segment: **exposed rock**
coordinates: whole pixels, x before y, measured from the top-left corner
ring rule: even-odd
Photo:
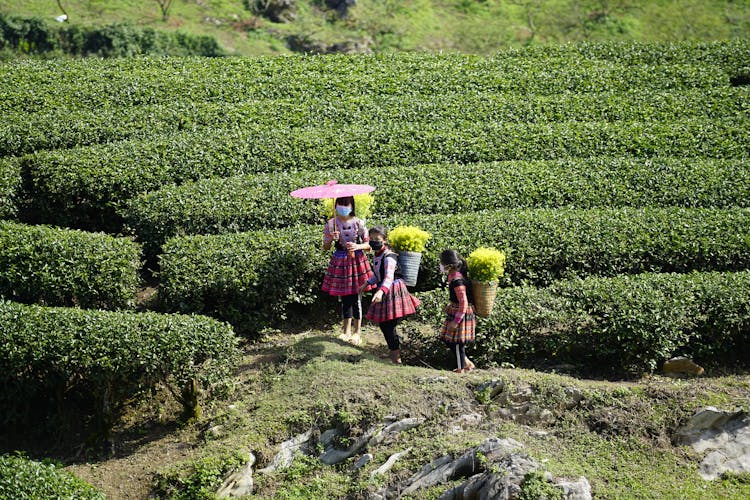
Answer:
[[[363,467],[373,459],[373,455],[369,453],[362,455],[352,466],[352,470],[357,470]]]
[[[566,396],[565,409],[569,410],[575,407],[584,399],[584,395],[580,389],[573,387],[566,387],[565,392]]]
[[[704,369],[695,363],[691,359],[681,356],[672,358],[664,362],[662,369],[665,374],[671,376],[684,376],[688,375],[697,376],[704,374]]]
[[[707,407],[697,412],[689,422],[677,432],[678,441],[682,444],[690,445],[699,453],[707,453],[699,466],[699,473],[702,478],[709,480],[717,479],[724,472],[750,473],[750,417],[743,411],[732,412],[719,410],[714,407]]]
[[[336,10],[338,14],[342,19],[347,17],[349,8],[356,5],[356,0],[325,0],[325,4],[328,8]]]
[[[507,439],[491,438],[456,459],[449,455],[436,459],[406,481],[404,488],[399,488],[401,494],[407,495],[419,489],[436,485],[446,481],[461,477],[468,477],[476,473],[481,466],[481,462],[485,460],[491,462],[500,457],[523,447],[521,443],[509,438]],[[477,458],[479,453],[483,457],[481,461]]]
[[[521,484],[527,474],[538,469],[539,465],[532,459],[527,456],[513,453],[493,462],[493,467],[500,470],[496,473],[486,472],[472,476],[465,482],[447,491],[438,498],[441,500],[495,499],[507,499],[516,498],[521,491]]]
[[[279,23],[286,23],[294,21],[297,16],[297,5],[296,0],[260,0],[259,4],[263,8],[262,11],[263,15],[271,20],[271,21]]]
[[[328,465],[332,465],[340,463],[356,454],[365,447],[373,436],[379,429],[378,427],[373,427],[360,437],[351,445],[345,450],[338,449],[332,446],[325,450],[321,456],[319,457],[322,462]]]
[[[375,434],[369,444],[374,446],[380,444],[388,438],[400,432],[419,426],[424,422],[424,418],[407,418],[388,425],[379,432]]]
[[[505,382],[501,380],[497,379],[493,379],[482,383],[477,387],[476,392],[479,393],[484,393],[488,392],[490,399],[496,398],[505,388]]]
[[[570,500],[592,500],[591,487],[588,481],[585,477],[581,476],[575,481],[561,481],[557,482],[553,479],[554,486],[562,490],[565,499]]]
[[[371,472],[370,477],[371,479],[378,475],[382,475],[389,471],[393,466],[398,459],[412,450],[412,448],[409,448],[401,452],[396,453],[390,456],[382,466],[375,470]]]
[[[252,452],[248,461],[243,467],[229,475],[225,480],[216,493],[217,498],[238,497],[246,496],[252,494],[253,486],[253,472],[252,468],[256,459]]]
[[[310,442],[313,431],[312,429],[308,431],[280,444],[280,450],[275,456],[271,463],[266,467],[257,471],[261,473],[269,473],[281,468],[289,467],[293,462],[295,453],[299,452],[304,454],[308,454],[310,449]]]
[[[287,47],[294,52],[299,52],[317,54],[333,54],[337,53],[348,54],[354,53],[361,54],[372,54],[371,46],[375,43],[371,38],[365,37],[358,40],[349,40],[330,44],[314,39],[307,35],[302,34],[300,35],[291,35],[286,38]]]

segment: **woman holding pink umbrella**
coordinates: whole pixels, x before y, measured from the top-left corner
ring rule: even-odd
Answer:
[[[337,198],[334,203],[336,215],[325,224],[323,240],[323,249],[328,250],[335,245],[335,251],[332,255],[322,285],[323,291],[331,295],[340,297],[343,321],[343,339],[358,345],[361,344],[360,330],[361,326],[362,312],[360,289],[373,275],[369,261],[363,251],[370,251],[368,232],[363,221],[356,217],[356,210],[354,198],[350,196]],[[368,290],[374,287],[366,286]]]
[[[334,247],[322,285],[322,291],[339,298],[342,308],[343,330],[342,339],[358,345],[362,342],[360,335],[362,312],[360,289],[373,275],[369,260],[363,252],[370,251],[368,231],[363,221],[356,216],[354,195],[374,191],[374,186],[351,184],[339,184],[331,180],[327,184],[299,189],[290,194],[299,198],[334,198],[334,216],[325,223],[323,238],[323,248],[327,251]],[[370,290],[374,286],[367,285],[364,290]]]

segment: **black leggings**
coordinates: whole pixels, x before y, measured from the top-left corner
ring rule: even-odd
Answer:
[[[342,306],[342,317],[346,319],[350,318],[361,319],[362,315],[362,310],[360,296],[357,294],[350,295],[342,296],[340,298]]]
[[[458,369],[462,369],[466,368],[466,361],[467,359],[465,353],[465,343],[461,343],[447,342],[448,345],[451,351],[452,357],[456,360]]]
[[[388,346],[389,350],[396,350],[400,349],[400,340],[396,332],[396,328],[400,320],[400,318],[379,323],[379,326],[383,334]]]

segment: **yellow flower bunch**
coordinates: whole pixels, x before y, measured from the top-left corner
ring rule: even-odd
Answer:
[[[367,193],[363,194],[354,195],[355,209],[357,218],[367,219],[372,213],[372,207],[374,203],[374,198],[371,194]],[[328,198],[322,199],[321,208],[321,214],[327,219],[334,217],[334,199]]]
[[[476,281],[484,283],[494,282],[504,274],[504,268],[506,260],[505,254],[501,251],[492,248],[480,247],[471,253],[466,259],[470,277]]]
[[[416,226],[399,226],[392,229],[388,235],[388,240],[390,247],[397,251],[423,252],[427,241],[431,236],[429,233]]]

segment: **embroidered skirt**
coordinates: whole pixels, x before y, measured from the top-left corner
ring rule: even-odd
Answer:
[[[322,290],[327,293],[333,296],[342,296],[358,294],[360,286],[371,277],[373,273],[368,259],[362,250],[357,250],[351,258],[347,250],[336,250],[332,256],[322,284]],[[365,290],[371,290],[375,286],[370,286]]]
[[[466,343],[475,341],[475,334],[476,320],[473,305],[469,304],[469,309],[465,314],[461,322],[459,323],[455,332],[448,332],[448,323],[453,320],[455,313],[458,312],[458,304],[450,302],[446,309],[446,317],[440,332],[440,339],[445,342],[454,343]]]
[[[374,322],[379,323],[396,319],[416,313],[416,307],[420,306],[420,301],[409,293],[405,284],[402,279],[395,279],[387,294],[383,295],[382,301],[377,303],[371,303],[366,314],[366,318]]]

